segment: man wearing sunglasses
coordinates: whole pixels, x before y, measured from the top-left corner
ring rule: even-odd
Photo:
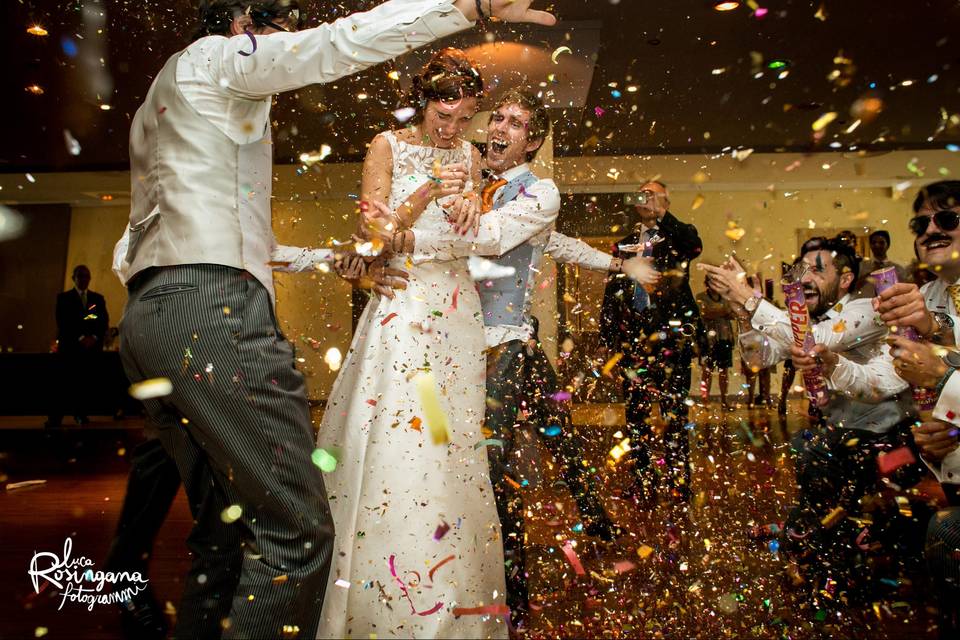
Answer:
[[[915,251],[920,262],[936,274],[936,279],[920,288],[913,284],[898,284],[877,297],[876,305],[882,319],[892,326],[912,326],[928,343],[912,343],[903,338],[893,339],[894,364],[900,375],[916,386],[932,389],[938,396],[931,418],[913,430],[923,460],[941,482],[952,508],[939,512],[930,519],[924,551],[940,604],[940,637],[956,637],[960,630],[960,512],[960,449],[958,445],[958,428],[960,424],[960,376],[954,372],[960,365],[960,355],[957,351],[960,309],[960,180],[934,182],[920,190],[913,204],[914,215],[909,224],[915,238]]]
[[[175,636],[185,638],[313,636],[317,628],[333,550],[333,527],[320,469],[311,461],[314,439],[303,376],[294,368],[293,350],[276,323],[272,264],[277,244],[271,228],[272,156],[270,113],[273,94],[340,79],[492,17],[507,22],[555,23],[552,14],[530,9],[531,0],[393,0],[327,24],[300,30],[299,6],[291,0],[201,0],[199,29],[193,42],[169,58],[155,76],[130,128],[131,204],[129,239],[122,266],[130,294],[121,327],[121,356],[131,383],[163,377],[172,382],[171,394],[143,401],[151,424],[156,427],[165,451],[176,461],[196,523],[189,539],[194,558],[179,608]]]

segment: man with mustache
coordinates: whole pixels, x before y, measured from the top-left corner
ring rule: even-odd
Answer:
[[[952,508],[937,513],[930,521],[927,532],[925,554],[940,602],[940,637],[954,637],[960,629],[960,557],[960,499],[960,451],[958,447],[958,427],[960,423],[960,377],[954,373],[960,365],[960,355],[956,350],[960,328],[960,196],[960,180],[934,182],[920,190],[913,203],[914,216],[909,226],[915,237],[915,250],[919,260],[935,273],[937,278],[919,288],[913,283],[900,283],[883,292],[875,302],[881,318],[892,326],[913,326],[926,342],[917,344],[899,336],[892,340],[895,365],[900,375],[916,386],[932,389],[938,396],[931,418],[914,430],[914,438],[921,451],[921,457],[942,484]]]
[[[788,311],[777,308],[746,284],[742,269],[732,260],[724,267],[699,265],[709,273],[710,287],[729,299],[739,315],[741,349],[749,363],[763,368],[790,357],[800,372],[820,368],[828,390],[828,401],[822,408],[825,422],[817,429],[800,431],[791,443],[796,453],[796,476],[799,487],[796,505],[789,515],[780,540],[781,547],[818,589],[836,581],[835,600],[858,586],[862,544],[871,541],[850,516],[859,517],[862,498],[878,491],[879,481],[877,454],[902,447],[916,414],[908,385],[896,375],[884,338],[887,328],[877,323],[870,299],[852,299],[849,293],[857,278],[858,260],[850,247],[837,239],[814,238],[803,245],[801,258],[806,269],[801,277],[816,345],[810,353],[794,344]]]

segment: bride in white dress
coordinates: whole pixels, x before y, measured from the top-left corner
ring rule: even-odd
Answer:
[[[317,444],[338,459],[336,469],[324,475],[336,531],[334,555],[317,636],[324,638],[464,638],[507,638],[501,531],[490,481],[481,428],[485,406],[485,349],[479,298],[463,257],[416,254],[391,258],[391,266],[409,272],[409,285],[392,299],[374,295],[359,321],[350,350],[329,397]],[[384,201],[402,217],[417,190],[432,179],[441,165],[462,164],[475,183],[479,181],[479,152],[459,135],[476,111],[483,81],[466,57],[454,49],[437,53],[414,83],[417,111],[414,128],[377,135],[365,160],[362,199]],[[436,382],[432,389],[448,422],[449,443],[434,444],[416,378],[428,371]],[[411,228],[418,237],[451,235],[451,223],[443,209],[432,200]],[[491,253],[489,226],[486,222],[475,247],[479,253]]]

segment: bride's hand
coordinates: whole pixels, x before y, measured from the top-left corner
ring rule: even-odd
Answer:
[[[389,247],[394,235],[400,228],[399,220],[396,214],[381,202],[374,200],[367,203],[361,203],[361,214],[358,227],[358,236],[367,241],[378,241]]]
[[[445,206],[447,210],[447,217],[458,234],[464,235],[472,229],[475,236],[478,232],[481,212],[477,204],[476,194],[471,192],[457,197]]]
[[[464,163],[455,163],[442,166],[438,168],[430,182],[430,194],[433,199],[454,195],[462,193],[467,181],[470,178]]]
[[[345,280],[353,284],[361,279],[367,272],[367,265],[363,257],[356,254],[351,253],[349,254],[342,254],[337,257],[333,264],[333,269],[336,274]]]

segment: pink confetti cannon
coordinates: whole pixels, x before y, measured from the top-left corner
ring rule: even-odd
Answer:
[[[899,282],[896,268],[891,266],[870,273],[870,277],[874,285],[877,296]],[[917,387],[913,388],[913,398],[919,409],[923,411],[932,411],[936,404],[937,397],[932,390]],[[914,342],[920,341],[920,337],[913,326],[896,327],[896,333]]]
[[[781,283],[789,316],[795,345],[809,351],[816,345],[811,329],[809,312],[807,307],[802,283],[798,280],[785,279]],[[809,399],[817,407],[825,406],[829,399],[826,383],[822,372],[818,366],[815,370],[804,372],[803,379]]]

